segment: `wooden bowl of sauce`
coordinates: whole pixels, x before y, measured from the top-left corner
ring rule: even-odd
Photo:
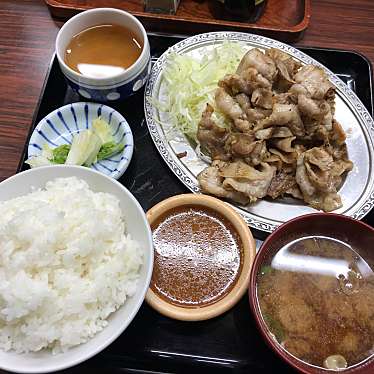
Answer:
[[[246,292],[249,281],[251,268],[256,252],[255,242],[250,230],[242,218],[229,205],[222,201],[206,195],[186,194],[172,197],[159,203],[147,212],[147,217],[152,228],[155,259],[151,284],[146,297],[147,302],[156,310],[166,316],[179,320],[190,321],[205,320],[218,316],[234,306]]]

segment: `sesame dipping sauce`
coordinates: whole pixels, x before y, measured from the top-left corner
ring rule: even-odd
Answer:
[[[169,303],[187,308],[194,308],[212,304],[223,298],[234,286],[240,274],[243,263],[243,246],[239,235],[235,228],[224,216],[209,208],[197,205],[184,205],[170,209],[163,214],[152,224],[153,239],[155,252],[154,269],[150,288],[163,299]]]

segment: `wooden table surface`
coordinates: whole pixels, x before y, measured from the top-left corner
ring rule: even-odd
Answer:
[[[61,24],[52,19],[47,8],[42,0],[0,0],[0,7],[0,155],[0,180],[7,178],[16,172],[38,100],[47,70],[54,48],[54,40]],[[297,45],[339,48],[358,51],[367,56],[374,63],[374,0],[312,0],[312,16],[310,25],[303,38]]]

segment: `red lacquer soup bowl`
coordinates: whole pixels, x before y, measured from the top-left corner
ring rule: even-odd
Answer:
[[[374,373],[374,229],[366,224],[345,216],[331,213],[317,213],[298,217],[282,225],[267,238],[257,254],[252,268],[249,289],[250,304],[258,327],[267,344],[290,365],[304,373],[328,373],[336,370],[346,373]]]

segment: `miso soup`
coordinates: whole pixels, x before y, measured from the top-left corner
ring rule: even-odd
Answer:
[[[355,250],[345,243],[328,237],[317,236],[298,239],[285,246],[266,262],[261,270],[257,280],[257,295],[263,319],[272,335],[283,348],[299,359],[312,365],[324,368],[339,370],[352,366],[370,357],[374,352],[374,281],[373,264],[359,255]]]
[[[143,46],[139,38],[133,32],[126,28],[118,25],[110,24],[105,24],[92,27],[85,30],[74,36],[68,45],[65,52],[64,61],[70,68],[84,76],[95,78],[105,78],[117,75],[123,72],[133,64],[141,54]]]

